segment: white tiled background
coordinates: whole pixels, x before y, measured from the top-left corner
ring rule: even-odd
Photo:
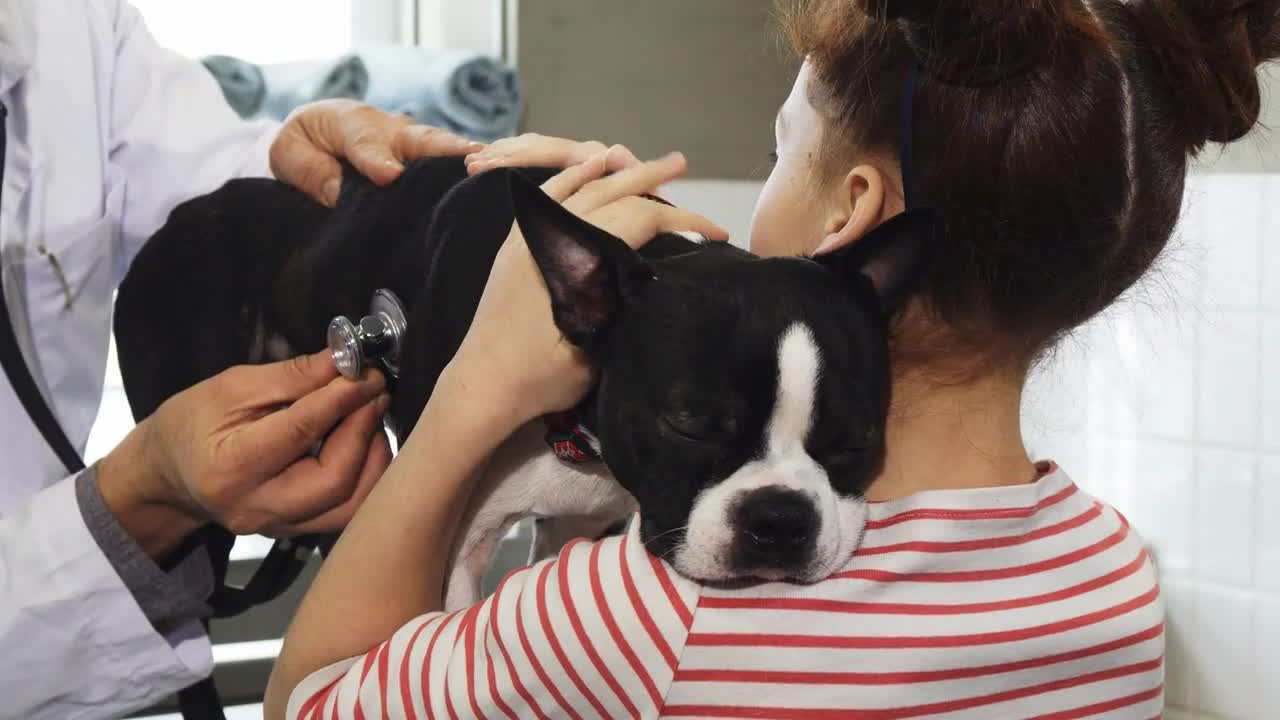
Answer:
[[[1160,568],[1168,616],[1168,718],[1280,718],[1280,685],[1272,679],[1280,664],[1280,246],[1280,174],[1204,174],[1190,179],[1182,225],[1161,267],[1126,300],[1072,338],[1034,377],[1026,400],[1025,429],[1034,454],[1056,458],[1081,485],[1119,508],[1152,546]]]

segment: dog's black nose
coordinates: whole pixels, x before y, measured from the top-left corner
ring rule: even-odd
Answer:
[[[732,521],[735,533],[733,561],[741,570],[778,569],[796,569],[808,563],[812,557],[814,544],[819,528],[819,519],[813,501],[802,493],[780,486],[769,486],[745,493],[734,510]]]

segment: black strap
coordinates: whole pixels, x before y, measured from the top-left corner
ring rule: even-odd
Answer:
[[[905,209],[910,212],[915,206],[914,167],[914,123],[915,117],[914,106],[917,84],[918,66],[913,62],[908,65],[905,75],[900,109],[899,140],[900,160],[904,193]]]
[[[307,560],[317,548],[317,536],[305,536],[294,540],[282,539],[276,540],[245,586],[241,588],[223,583],[215,592],[215,596],[211,602],[215,618],[223,618],[238,615],[253,607],[273,600],[289,588],[305,568]],[[323,548],[325,552],[332,546],[331,542]]]
[[[178,692],[177,696],[180,713],[185,720],[226,720],[220,695],[212,677],[206,677],[194,684]]]
[[[40,392],[20,349],[3,289],[3,272],[0,272],[0,362],[18,399],[33,423],[66,468],[69,474],[80,472],[85,466],[81,457],[62,429],[50,407]],[[0,194],[3,188],[5,154],[7,149],[7,108],[0,102]]]

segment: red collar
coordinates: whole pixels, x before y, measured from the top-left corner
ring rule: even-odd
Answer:
[[[591,431],[580,423],[574,410],[545,416],[544,421],[547,427],[546,441],[558,458],[563,462],[570,464],[584,464],[602,461],[599,441]]]

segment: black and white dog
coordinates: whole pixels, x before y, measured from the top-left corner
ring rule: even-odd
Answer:
[[[713,582],[751,579],[817,581],[839,567],[860,542],[866,515],[862,492],[882,465],[889,390],[887,326],[934,226],[925,213],[902,215],[847,249],[816,259],[762,259],[732,246],[665,234],[638,251],[566,211],[536,188],[551,170],[494,171],[468,178],[460,160],[435,159],[412,162],[398,182],[381,189],[351,174],[335,210],[327,210],[280,182],[245,178],[180,206],[138,255],[118,295],[115,329],[123,378],[136,417],[145,417],[170,395],[236,364],[265,362],[325,348],[325,328],[334,316],[361,317],[375,289],[388,288],[409,303],[408,321],[387,424],[401,441],[408,435],[468,329],[495,256],[516,220],[544,277],[558,328],[599,367],[599,383],[572,419],[554,418],[551,448],[545,426],[528,426],[499,449],[466,511],[464,535],[453,550],[446,607],[459,608],[479,600],[480,580],[506,530],[523,516],[578,518],[601,530],[637,512],[646,548],[691,578]]]

